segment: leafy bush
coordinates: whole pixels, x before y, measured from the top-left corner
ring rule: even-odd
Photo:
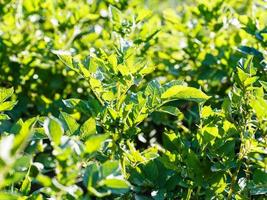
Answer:
[[[0,27],[0,57],[2,70],[0,96],[0,199],[156,199],[265,199],[267,192],[267,103],[266,96],[267,88],[266,35],[267,25],[266,2],[259,0],[242,2],[230,0],[226,1],[157,1],[121,0],[93,1],[43,0],[7,1],[0,1],[1,18]]]

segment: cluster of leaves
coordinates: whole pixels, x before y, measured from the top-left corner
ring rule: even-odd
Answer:
[[[0,92],[0,199],[137,199],[153,199],[157,200],[170,199],[264,199],[267,194],[267,105],[266,95],[267,89],[266,18],[266,2],[261,0],[247,1],[246,6],[241,2],[234,0],[220,1],[160,1],[122,0],[68,1],[38,0],[10,1],[2,0],[0,4],[1,17],[0,48],[0,64],[3,70],[0,82],[3,87]]]

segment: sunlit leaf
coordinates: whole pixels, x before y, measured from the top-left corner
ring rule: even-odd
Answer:
[[[54,117],[48,117],[50,118],[46,118],[46,120],[44,122],[44,128],[45,132],[48,136],[51,141],[56,145],[59,145],[61,142],[61,137],[63,136],[64,132],[61,122],[56,118]]]
[[[197,102],[203,102],[209,99],[210,97],[208,96],[200,90],[195,88],[184,86],[179,85],[175,85],[165,91],[161,96],[163,99],[170,100],[180,99],[196,101]]]

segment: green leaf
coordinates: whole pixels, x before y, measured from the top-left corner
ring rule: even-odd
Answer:
[[[28,140],[32,133],[33,128],[32,130],[34,123],[35,125],[36,119],[37,118],[33,118],[29,119],[23,123],[21,129],[20,129],[18,134],[16,135],[12,149],[12,153],[14,154],[18,151],[23,149],[28,141]]]
[[[74,135],[78,133],[79,127],[79,126],[75,119],[67,113],[63,112],[60,112],[60,116],[59,117],[62,122],[64,128],[66,132],[70,134],[68,135]]]
[[[7,101],[0,104],[0,112],[3,111],[10,110],[14,109],[13,108],[17,103],[17,101]]]
[[[226,176],[223,174],[219,173],[215,173],[211,176],[213,177],[210,177],[209,181],[211,185],[212,186],[210,186],[212,190],[213,190],[215,194],[219,194],[223,192],[227,186],[226,180]]]
[[[245,80],[244,85],[244,86],[248,87],[247,86],[253,85],[253,83],[254,83],[260,78],[256,76],[253,77],[250,77]]]
[[[47,117],[44,122],[44,126],[45,132],[51,141],[53,141],[54,145],[59,145],[61,142],[61,137],[63,136],[64,132],[61,122],[56,118],[54,117]]]
[[[12,97],[10,96],[14,93],[14,89],[12,88],[7,89],[5,88],[0,88],[0,103],[4,102],[4,101],[10,97]]]
[[[161,96],[161,98],[165,99],[168,101],[176,100],[179,99],[190,100],[198,102],[198,103],[203,102],[209,99],[210,97],[208,96],[200,90],[196,89],[196,88],[179,85],[174,85],[165,91]]]
[[[114,92],[109,91],[108,92],[104,92],[102,95],[102,99],[105,101],[112,101],[116,99],[116,96],[112,93]]]
[[[252,55],[256,57],[261,60],[264,58],[262,53],[260,52],[256,49],[251,47],[245,46],[240,46],[238,49],[238,50],[247,55]]]
[[[104,141],[108,138],[108,134],[99,134],[97,135],[93,135],[90,137],[88,139],[85,143],[85,151],[88,153],[92,153],[99,150],[101,147]]]
[[[118,60],[117,62],[117,58],[115,54],[113,54],[108,57],[109,62],[111,65],[113,69],[116,74],[118,73],[117,64]]]
[[[117,178],[107,178],[109,179],[105,179],[99,182],[99,185],[107,187],[108,190],[109,188],[112,192],[113,193],[119,194],[123,194],[129,191],[130,187],[129,183],[125,180]]]
[[[80,105],[86,107],[87,107],[86,103],[82,100],[81,99],[71,98],[70,99],[62,100],[64,104],[66,107],[74,109],[75,108],[79,106]]]
[[[99,178],[99,168],[97,164],[95,163],[90,163],[87,167],[85,171],[84,177],[83,181],[85,186],[88,188],[89,188],[96,185],[97,182]]]
[[[220,136],[219,131],[217,127],[213,126],[204,126],[202,130],[204,135],[204,139],[205,137],[206,139],[210,137],[208,136],[207,135],[207,134],[212,135],[210,136],[221,138],[221,134]]]
[[[44,186],[48,187],[52,185],[52,182],[50,177],[42,174],[38,174],[38,177],[37,175],[36,180]]]
[[[253,109],[255,112],[258,119],[261,120],[267,119],[267,111],[266,113],[267,107],[267,101],[265,99],[261,98],[255,98],[257,99],[252,99],[250,103],[250,105]]]
[[[149,18],[147,17],[151,16],[152,13],[153,12],[147,9],[140,9],[142,10],[138,10],[138,14],[136,19],[136,23],[138,23],[146,18]]]
[[[26,155],[22,156],[16,159],[16,160],[13,166],[14,169],[20,171],[25,171],[26,168],[27,170],[30,166],[32,160],[32,156],[30,155]]]
[[[79,99],[74,98],[70,98],[70,99],[63,100],[64,105],[69,108],[73,109],[77,109],[77,111],[81,112],[88,115],[89,114],[94,115],[94,116],[98,113],[101,108],[99,104],[95,99],[91,98],[87,101],[86,101]]]
[[[259,81],[262,86],[265,90],[266,92],[267,90],[267,82],[263,81]]]
[[[31,178],[28,176],[27,175],[22,183],[22,187],[21,185],[20,191],[25,195],[26,195],[30,192],[31,186]]]
[[[160,104],[161,102],[160,96],[161,94],[161,87],[160,83],[156,80],[153,80],[149,82],[145,90],[145,92],[144,92],[147,99],[147,103],[149,107],[154,107]]]
[[[79,72],[79,68],[78,70],[77,68],[74,64],[75,61],[73,59],[73,57],[72,57],[70,52],[68,51],[57,50],[53,50],[52,53],[56,54],[63,63],[71,69],[75,71],[75,72]]]
[[[117,68],[122,75],[125,76],[129,75],[131,73],[129,68],[125,65],[121,64],[120,63],[117,67]]]
[[[161,107],[158,111],[162,112],[167,113],[174,116],[179,116],[181,113],[178,108],[171,106],[165,106]]]
[[[94,134],[96,134],[96,122],[94,118],[89,118],[88,120],[84,122],[84,123],[80,128],[81,138],[86,140],[88,137]]]
[[[107,176],[111,175],[115,176],[119,174],[118,173],[120,169],[119,162],[117,161],[109,161],[111,160],[107,161],[101,166],[102,171],[102,175],[103,177],[107,177]]]
[[[201,111],[201,117],[206,118],[207,118],[214,115],[214,113],[211,107],[212,106],[204,106]]]
[[[253,179],[254,183],[255,183],[259,185],[267,184],[267,175],[265,171],[263,170],[256,169],[253,173]]]
[[[249,188],[250,190],[250,194],[253,195],[266,195],[267,193],[267,184],[260,186],[253,186]]]
[[[0,120],[9,120],[10,118],[8,115],[4,114],[0,114]]]
[[[122,18],[121,14],[122,15],[120,10],[115,7],[110,5],[109,8],[109,15],[112,21],[117,23],[121,23],[121,18]]]
[[[18,194],[6,192],[0,192],[0,199],[3,200],[18,200],[20,196]]]
[[[249,79],[249,74],[245,73],[242,69],[238,67],[237,70],[238,77],[240,81],[241,84],[245,84],[243,83],[245,82],[248,77]]]
[[[107,108],[111,116],[114,120],[116,120],[118,116],[118,112],[114,110],[115,109],[108,107],[110,108]]]

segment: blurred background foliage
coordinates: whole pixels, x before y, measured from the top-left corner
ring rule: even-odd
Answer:
[[[238,60],[245,54],[252,54],[261,60],[264,55],[258,52],[266,49],[266,27],[267,23],[266,0],[251,0],[241,1],[231,0],[223,1],[219,0],[213,1],[162,1],[152,0],[148,1],[132,0],[79,0],[75,1],[69,0],[0,0],[0,15],[0,62],[1,70],[0,85],[4,87],[14,86],[19,102],[12,113],[13,118],[33,116],[37,114],[55,113],[58,107],[62,107],[61,99],[72,97],[86,98],[88,86],[85,81],[64,66],[51,51],[56,50],[68,50],[74,55],[86,56],[93,52],[98,52],[100,48],[106,52],[112,53],[117,50],[113,47],[122,43],[126,45],[136,44],[136,50],[147,63],[155,68],[155,72],[146,77],[148,81],[156,77],[163,82],[173,79],[184,80],[191,86],[200,87],[208,94],[216,94],[215,99],[219,104],[232,84],[231,75]],[[116,6],[123,13],[121,22],[124,26],[116,25],[109,18],[108,5]],[[257,66],[263,70],[263,64]]]

